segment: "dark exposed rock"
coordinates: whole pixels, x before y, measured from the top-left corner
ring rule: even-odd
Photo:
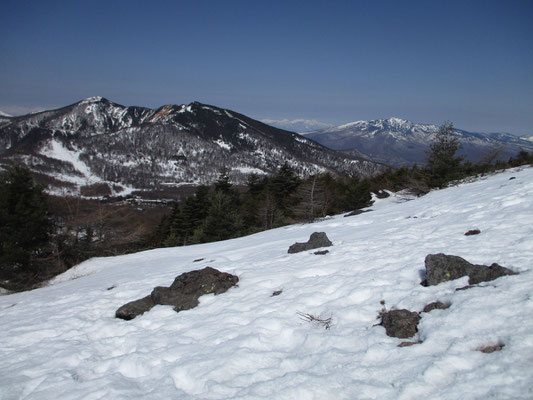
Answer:
[[[382,320],[381,325],[385,327],[387,336],[402,338],[408,338],[414,336],[417,331],[417,326],[420,319],[421,318],[417,312],[412,312],[405,309],[393,310],[382,313]]]
[[[272,293],[272,297],[275,296],[277,296],[281,294],[282,292],[282,290],[277,290]]]
[[[347,217],[359,215],[363,213],[374,211],[370,209],[368,210],[363,210],[357,209],[359,210],[355,210],[343,216],[346,217]]]
[[[464,235],[467,236],[476,235],[481,233],[482,232],[478,229],[475,229],[467,231]]]
[[[321,250],[323,251],[317,251],[313,253],[316,255],[324,255],[329,253],[329,250]]]
[[[423,342],[421,341],[406,341],[399,343],[397,347],[408,347],[413,345],[420,344]]]
[[[490,345],[479,348],[478,350],[484,353],[491,353],[497,351],[501,351],[505,345],[503,344],[498,344],[494,345]]]
[[[117,310],[115,317],[129,320],[149,310],[157,304],[164,305],[172,305],[177,312],[190,309],[196,307],[199,303],[199,297],[203,295],[212,293],[216,295],[223,293],[233,286],[235,286],[239,280],[237,276],[222,272],[210,267],[207,267],[201,270],[196,270],[181,274],[174,281],[170,287],[157,287],[152,291],[151,295],[139,300],[128,303]]]
[[[227,273],[221,272],[211,267],[206,267],[200,270],[195,270],[182,274],[175,279],[170,288],[174,290],[179,290],[185,294],[201,296],[200,295],[212,293],[216,295],[224,292],[238,283],[238,277]]]
[[[443,310],[449,308],[449,305],[445,304],[441,302],[437,301],[438,302],[434,302],[427,304],[422,311],[427,313],[432,311],[436,309],[441,309]]]
[[[124,305],[117,310],[115,316],[122,319],[126,320],[130,320],[134,318],[139,315],[143,314],[144,312],[148,311],[155,306],[151,296],[150,295],[141,299],[130,302]]]
[[[381,190],[379,190],[375,192],[376,196],[378,199],[382,199],[390,197],[390,195],[387,191]]]
[[[296,253],[323,247],[328,247],[333,245],[324,232],[316,232],[310,235],[310,239],[305,243],[296,243],[290,246],[287,253]]]
[[[495,263],[490,266],[478,265],[472,264],[460,257],[440,253],[427,255],[425,260],[426,274],[426,285],[430,286],[460,278],[464,276],[468,276],[470,286],[481,282],[493,280],[505,275],[514,275],[516,273]]]

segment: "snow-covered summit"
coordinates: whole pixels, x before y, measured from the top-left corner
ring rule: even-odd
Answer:
[[[104,97],[98,96],[94,96],[85,99],[80,102],[80,104],[93,103],[95,103],[103,101],[107,101],[109,100],[102,98]]]
[[[350,153],[356,151],[365,155],[371,159],[396,166],[423,164],[426,160],[426,154],[430,144],[434,141],[439,130],[438,125],[417,123],[396,117],[366,121],[358,121],[309,133],[306,136],[328,147]],[[453,133],[459,141],[462,147],[460,152],[467,160],[476,162],[495,154],[505,161],[522,149],[533,152],[532,144],[513,135],[502,133],[484,134],[455,129]]]
[[[294,225],[229,241],[88,260],[58,277],[53,285],[29,292],[0,297],[1,346],[0,383],[2,399],[72,399],[89,398],[124,399],[374,399],[387,400],[423,398],[447,400],[466,399],[531,399],[533,392],[533,224],[533,167],[508,171],[474,182],[434,192],[411,201],[399,194],[377,202],[370,212],[347,218],[337,216],[319,223]],[[239,276],[239,286],[221,295],[203,295],[197,308],[177,313],[169,306],[158,306],[130,322],[114,318],[115,311],[126,302],[148,295],[154,286],[168,286],[178,274],[208,266]],[[458,291],[467,284],[467,277],[427,288],[420,285],[425,255],[440,252],[460,256],[473,263],[489,265],[494,262],[520,273]],[[415,338],[401,339],[388,337],[376,318],[382,307],[421,311],[426,304],[437,300],[450,305],[448,309],[423,313]],[[334,244],[325,256],[307,252],[287,255],[289,245],[307,240],[314,231],[325,231]],[[330,330],[300,318],[298,312],[332,319]],[[502,349],[486,355],[478,349],[495,345]],[[409,347],[397,347],[404,340],[423,342]],[[463,236],[472,227],[482,230],[479,235]]]

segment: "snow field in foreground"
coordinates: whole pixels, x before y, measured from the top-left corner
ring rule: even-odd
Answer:
[[[533,198],[533,168],[506,172],[404,202],[400,195],[377,201],[372,212],[346,218],[339,216],[317,223],[290,226],[229,241],[177,248],[160,249],[117,257],[90,259],[55,279],[54,285],[29,292],[0,296],[0,399],[257,399],[411,399],[423,396],[432,399],[533,399]],[[239,286],[217,296],[202,296],[198,308],[178,313],[169,306],[159,306],[131,321],[116,320],[114,313],[122,304],[148,295],[155,285],[169,286],[177,274],[208,266],[240,276]],[[520,273],[461,291],[454,290],[468,284],[465,278],[431,287],[420,287],[425,255],[441,252],[460,256],[473,263],[489,265],[495,262]],[[422,314],[418,334],[412,339],[424,342],[410,347],[396,347],[404,340],[388,337],[376,318],[383,299],[386,307],[420,311],[427,303],[438,300],[450,304],[450,308]],[[326,255],[313,255],[313,251],[287,255],[287,248],[296,241],[306,241],[314,231],[325,231],[334,244]],[[301,319],[297,312],[333,319],[330,330]],[[504,344],[503,350],[488,354],[476,350],[482,346]],[[481,235],[464,236],[465,231],[479,227]],[[275,290],[283,290],[279,296],[271,296]]]

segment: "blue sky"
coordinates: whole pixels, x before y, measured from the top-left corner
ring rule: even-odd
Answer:
[[[0,0],[0,110],[13,113],[64,106],[90,96],[100,95],[121,104],[154,107],[198,101],[232,109],[258,119],[314,119],[333,124],[394,116],[421,122],[440,124],[449,119],[459,128],[477,131],[500,131],[533,136],[533,0],[486,1],[208,1],[14,1]]]

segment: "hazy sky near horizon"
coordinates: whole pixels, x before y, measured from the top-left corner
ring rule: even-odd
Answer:
[[[312,119],[333,124],[395,116],[419,122],[440,124],[449,119],[456,127],[469,130],[533,135],[533,0],[479,1],[273,1],[83,1],[22,1],[0,0],[0,110],[13,114],[64,106],[98,94],[120,104],[153,107],[197,101],[235,110],[257,119]]]

